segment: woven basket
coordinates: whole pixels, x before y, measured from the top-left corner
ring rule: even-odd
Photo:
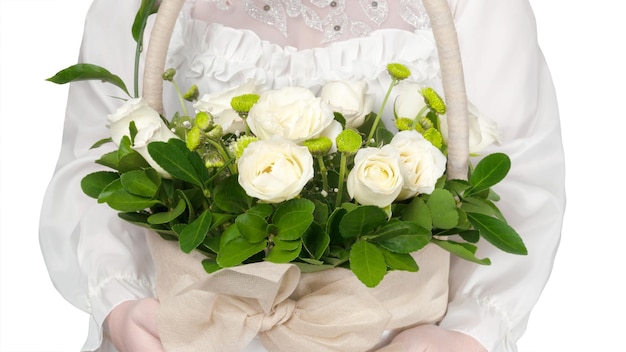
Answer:
[[[376,351],[387,341],[379,341],[384,331],[396,332],[410,326],[437,323],[446,313],[448,294],[449,253],[432,244],[414,255],[421,268],[418,273],[390,272],[380,285],[372,289],[365,288],[348,269],[337,268],[315,273],[301,274],[294,264],[255,263],[221,270],[208,276],[199,264],[203,258],[199,253],[183,254],[176,243],[163,240],[149,232],[147,238],[156,267],[157,295],[161,302],[158,322],[162,343],[167,351],[185,352],[208,351],[241,351],[254,339],[259,338],[266,349],[273,352],[351,352]],[[448,178],[466,179],[468,164],[467,102],[457,37],[447,0],[423,0],[430,18],[438,49],[449,123],[448,158]],[[155,110],[162,112],[163,81],[161,77],[172,32],[185,0],[162,0],[150,38],[144,73],[143,96]],[[400,351],[399,346],[384,346],[384,352]],[[353,320],[345,322],[347,315]]]

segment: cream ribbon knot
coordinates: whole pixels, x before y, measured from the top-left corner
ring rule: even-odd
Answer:
[[[417,273],[391,272],[380,285],[373,289],[365,287],[349,270],[340,268],[304,274],[295,265],[263,262],[222,269],[209,275],[202,269],[200,253],[183,254],[175,242],[164,241],[154,234],[148,234],[148,240],[155,263],[157,278],[157,295],[161,303],[157,321],[161,339],[166,350],[174,352],[230,352],[241,351],[258,335],[265,349],[274,352],[364,352],[380,345],[383,332],[417,324],[436,322],[444,315],[447,302],[447,278],[449,255],[436,247],[430,247],[420,253],[421,270]]]
[[[299,269],[294,265],[262,262],[231,268],[225,268],[211,275],[206,275],[169,297],[162,298],[158,323],[162,341],[167,350],[179,352],[216,351],[238,351],[246,347],[258,333],[265,347],[273,351],[293,352],[350,351],[366,351],[378,342],[390,318],[390,314],[368,291],[364,285],[346,285],[343,279],[319,288],[309,286],[299,288],[310,293],[292,300],[301,278]]]

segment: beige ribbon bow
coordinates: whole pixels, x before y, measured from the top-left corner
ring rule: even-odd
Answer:
[[[164,241],[153,233],[147,236],[155,263],[157,275],[157,294],[161,303],[157,324],[165,350],[179,352],[216,351],[242,351],[257,334],[267,351],[284,352],[359,352],[368,351],[378,344],[384,331],[421,323],[433,323],[442,317],[447,303],[447,262],[449,257],[440,255],[441,251],[426,251],[427,257],[434,265],[443,267],[430,273],[422,267],[423,280],[415,280],[416,273],[397,272],[389,274],[377,288],[367,289],[349,270],[338,268],[315,273],[301,274],[296,265],[263,262],[223,269],[209,276],[200,265],[202,255],[195,253],[188,255],[181,252],[176,243]],[[429,289],[418,289],[423,285]]]

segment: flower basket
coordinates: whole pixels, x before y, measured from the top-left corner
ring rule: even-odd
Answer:
[[[227,131],[210,109],[189,117],[183,102],[183,115],[175,114],[171,122],[163,116],[163,80],[174,82],[175,70],[165,70],[165,59],[173,28],[185,0],[144,0],[132,27],[136,45],[137,68],[147,18],[159,8],[147,52],[144,73],[143,98],[139,98],[136,67],[134,97],[108,117],[111,137],[97,142],[94,147],[113,141],[119,147],[95,161],[114,170],[90,173],[80,183],[84,193],[120,212],[121,219],[148,229],[146,236],[154,261],[160,310],[158,321],[161,339],[167,351],[239,351],[258,341],[270,352],[371,351],[395,352],[394,346],[384,346],[397,331],[413,326],[440,322],[447,309],[450,253],[478,264],[489,265],[489,258],[476,258],[477,242],[482,238],[507,253],[527,254],[522,239],[507,223],[494,202],[500,198],[490,188],[506,177],[511,160],[501,152],[484,157],[476,166],[469,168],[469,130],[476,136],[477,114],[466,98],[460,54],[452,17],[446,0],[424,0],[437,45],[446,102],[431,88],[405,84],[412,93],[394,103],[395,123],[399,130],[395,135],[378,123],[392,89],[411,74],[407,67],[393,62],[386,67],[392,81],[378,113],[370,112],[372,102],[355,115],[323,97],[327,87],[336,92],[339,86],[366,101],[366,82],[328,82],[317,96],[305,87],[292,87],[255,94],[242,92],[249,84],[216,94],[227,100],[246,131]],[[114,84],[132,97],[119,77],[96,65],[78,64],[59,72],[49,80],[59,84],[88,78]],[[418,111],[398,113],[401,100],[414,102],[424,100]],[[179,98],[198,101],[197,87]],[[444,115],[448,139],[444,135]]]
[[[158,323],[163,344],[167,350],[180,352],[189,351],[242,351],[257,335],[266,349],[279,352],[366,351],[381,347],[387,341],[381,340],[384,331],[398,331],[407,327],[438,322],[445,314],[448,297],[449,252],[431,243],[412,255],[420,266],[418,273],[395,271],[387,274],[382,282],[374,288],[366,288],[349,269],[336,268],[302,274],[295,264],[254,263],[223,269],[209,275],[198,264],[204,257],[197,253],[184,254],[175,242],[164,241],[153,233],[148,233],[147,237],[156,267],[157,279],[157,292],[161,305]],[[467,108],[462,71],[455,31],[447,2],[440,0],[424,0],[437,39],[448,109],[449,133],[448,178],[467,179],[468,155]],[[151,36],[144,74],[144,97],[155,110],[162,111],[162,77],[168,45],[175,22],[184,0],[163,0]]]

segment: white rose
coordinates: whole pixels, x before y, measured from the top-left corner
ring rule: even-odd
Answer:
[[[314,176],[313,158],[307,148],[296,144],[279,136],[266,140],[261,140],[249,144],[238,161],[239,175],[237,179],[248,195],[269,203],[277,203],[291,199],[299,195],[305,185]]]
[[[330,107],[308,89],[299,87],[289,87],[278,90],[272,90],[262,93],[259,100],[250,110],[247,120],[250,130],[260,139],[269,139],[274,135],[278,135],[297,143],[309,139],[319,137],[324,130],[333,122],[334,116]]]
[[[366,117],[372,110],[376,98],[371,94],[367,94],[368,86],[366,82],[360,81],[332,81],[325,84],[320,93],[321,99],[329,104],[333,110],[342,114],[346,121],[346,128],[357,128],[362,125]]]
[[[360,149],[355,156],[354,166],[347,178],[347,190],[350,196],[355,199],[361,204],[366,205],[374,205],[380,207],[385,207],[391,204],[401,192],[404,183],[400,167],[400,156],[397,150],[391,145],[386,145],[379,149],[371,147]]]
[[[256,93],[257,87],[254,81],[251,80],[242,85],[223,92],[203,95],[193,106],[198,110],[209,113],[215,118],[215,123],[220,125],[223,129],[225,133],[236,133],[245,131],[245,122],[231,106],[231,100],[235,97],[243,95]]]
[[[109,126],[112,140],[118,146],[124,136],[130,136],[130,124],[133,120],[137,129],[137,133],[134,139],[133,149],[139,153],[149,164],[161,174],[165,176],[170,176],[152,158],[149,154],[147,148],[148,143],[155,141],[161,141],[165,142],[173,138],[178,138],[167,126],[156,111],[148,106],[147,102],[141,98],[137,98],[129,100],[119,108],[112,114],[108,115]]]
[[[397,96],[394,103],[394,111],[397,118],[406,118],[413,119],[427,106],[425,102],[424,98],[420,92],[424,87],[417,83],[406,81],[402,81],[395,89]]]
[[[422,193],[429,194],[433,191],[437,180],[442,176],[445,171],[446,165],[446,158],[442,152],[415,130],[409,131],[402,131],[396,134],[390,143],[400,153],[401,167],[404,182],[404,186],[397,199],[402,200],[410,198]]]
[[[469,114],[468,118],[469,128],[469,151],[471,154],[475,154],[479,153],[492,144],[501,144],[501,138],[498,131],[496,122],[483,115],[476,106],[468,102],[468,110]],[[447,141],[448,137],[448,127],[447,118],[444,114],[440,120],[441,131],[445,141]]]

